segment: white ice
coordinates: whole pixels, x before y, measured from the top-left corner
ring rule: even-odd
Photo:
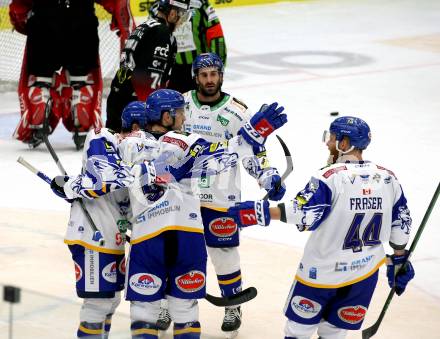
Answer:
[[[355,115],[367,120],[372,130],[372,142],[363,157],[394,171],[402,184],[413,219],[413,237],[420,224],[435,189],[439,182],[440,152],[440,1],[425,1],[336,0],[332,1],[308,1],[223,9],[219,11],[229,51],[224,90],[243,100],[255,112],[262,103],[277,101],[286,107],[290,122],[279,132],[293,153],[294,171],[286,181],[288,189],[286,197],[292,197],[303,187],[314,172],[325,164],[327,151],[321,140],[322,131],[327,128],[332,120],[329,112],[338,111],[342,115]],[[68,213],[69,207],[64,201],[55,197],[46,184],[31,174],[16,162],[17,156],[22,156],[50,176],[58,175],[57,168],[43,146],[33,150],[10,137],[19,119],[19,107],[15,93],[1,93],[0,98],[0,172],[1,184],[0,209],[9,207],[42,210],[60,210]],[[416,270],[413,285],[440,301],[440,254],[437,250],[440,242],[440,201],[433,211],[412,259]],[[294,226],[275,222],[267,228],[248,228],[242,232],[243,236],[288,244],[301,248],[307,239],[307,234],[299,233]],[[70,135],[61,124],[50,138],[68,172],[78,174],[80,167],[80,154],[75,149]],[[268,142],[268,150],[273,164],[284,170],[284,161],[281,148],[274,140]],[[245,184],[243,200],[265,195],[252,180],[243,177]]]

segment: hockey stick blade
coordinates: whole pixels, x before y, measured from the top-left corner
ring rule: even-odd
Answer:
[[[219,307],[226,307],[237,306],[249,301],[253,299],[257,296],[257,289],[254,287],[249,287],[238,293],[228,297],[218,297],[208,294],[205,297],[206,300],[212,304]]]
[[[420,225],[417,231],[413,241],[408,251],[407,261],[414,251],[414,250],[423,231],[440,193],[440,183],[439,183],[433,196],[427,209]],[[376,334],[395,293],[395,288],[392,288],[389,293],[384,305],[378,318],[374,324],[368,328],[362,331],[362,339],[366,339],[370,338]],[[401,265],[401,267],[396,274],[396,276],[405,265],[406,262]]]
[[[282,173],[281,180],[277,183],[277,187],[278,189],[281,185],[290,174],[293,170],[293,163],[291,153],[286,144],[280,136],[276,135],[276,136],[282,147],[286,160],[286,169],[283,174]],[[267,194],[263,197],[263,200],[267,200],[269,196],[269,193],[265,193]]]

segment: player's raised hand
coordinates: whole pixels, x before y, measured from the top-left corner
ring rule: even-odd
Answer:
[[[278,103],[275,102],[269,105],[263,104],[260,109],[251,119],[248,123],[247,123],[239,130],[238,134],[242,135],[246,142],[252,145],[259,145],[263,144],[268,136],[274,131],[284,125],[287,121],[287,115],[283,113],[285,107],[279,106],[278,108]]]
[[[232,217],[239,227],[245,227],[253,225],[268,226],[270,222],[269,202],[265,200],[260,200],[256,201],[248,201],[237,203],[232,207],[228,208],[228,214]]]
[[[278,103],[275,102],[269,105],[263,104],[258,112],[251,118],[250,123],[261,136],[266,137],[271,134],[274,130],[279,128],[284,125],[287,121],[287,115],[283,112],[285,107],[281,106],[278,107]]]

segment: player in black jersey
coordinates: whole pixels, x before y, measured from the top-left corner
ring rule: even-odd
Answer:
[[[160,0],[156,14],[137,27],[130,36],[126,43],[122,53],[120,67],[112,81],[110,94],[107,100],[107,116],[106,127],[115,130],[120,130],[121,124],[121,113],[123,109],[129,102],[138,100],[145,101],[149,94],[158,88],[165,88],[174,62],[177,49],[176,41],[172,34],[174,30],[181,22],[185,21],[188,14],[189,0]]]

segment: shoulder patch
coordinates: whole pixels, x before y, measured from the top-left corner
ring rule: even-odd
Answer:
[[[377,165],[376,166],[377,168],[383,170],[384,170],[390,174],[391,175],[397,180],[397,178],[393,171],[387,169],[384,167]]]
[[[241,101],[234,97],[232,98],[232,102],[233,102],[237,104],[243,108],[244,110],[248,109],[248,106]]]
[[[128,137],[135,137],[140,138],[142,137],[142,133],[138,131],[134,131],[130,132],[127,136]]]
[[[179,147],[185,151],[188,147],[188,144],[183,141],[183,140],[175,138],[168,136],[164,136],[162,140],[162,141],[166,143],[173,144]]]
[[[322,176],[327,179],[332,175],[341,171],[346,170],[347,170],[347,167],[345,166],[341,166],[337,167],[330,169],[323,174]]]

